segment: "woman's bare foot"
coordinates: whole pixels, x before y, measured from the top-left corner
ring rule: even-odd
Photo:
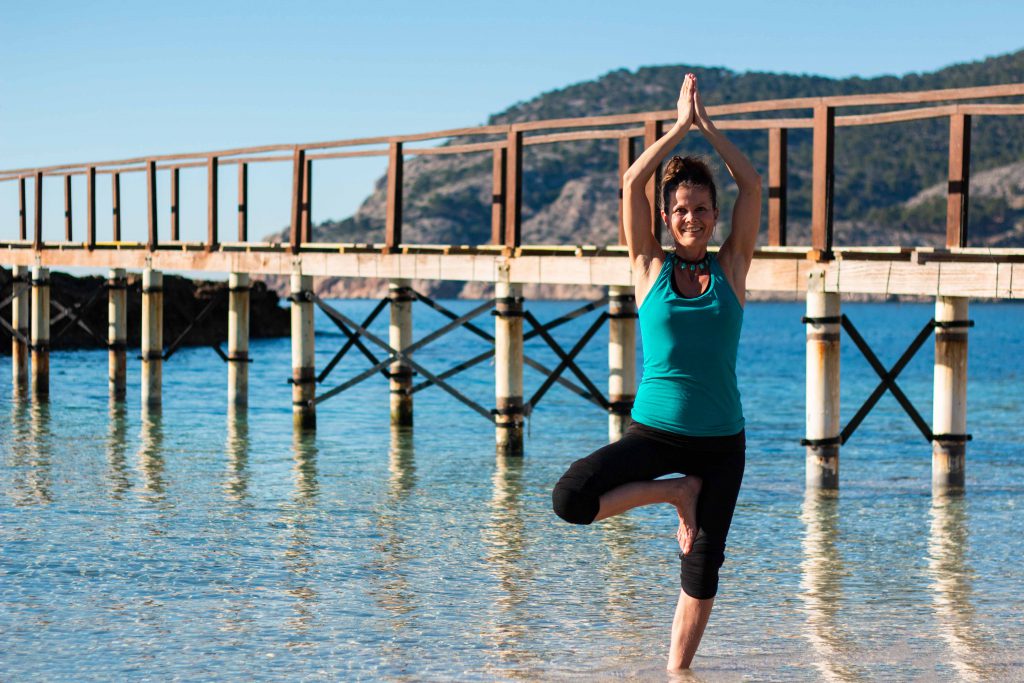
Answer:
[[[690,475],[675,480],[674,494],[671,503],[676,507],[679,520],[679,526],[677,532],[677,538],[680,548],[684,555],[690,552],[697,533],[696,511],[702,480],[698,477]]]

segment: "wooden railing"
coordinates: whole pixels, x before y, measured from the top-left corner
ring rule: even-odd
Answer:
[[[292,162],[292,179],[289,241],[285,248],[296,254],[312,243],[311,188],[313,161],[385,155],[388,160],[384,253],[393,253],[407,246],[402,240],[403,168],[407,156],[488,153],[492,155],[491,243],[513,253],[521,244],[523,153],[527,146],[586,140],[618,140],[618,178],[635,158],[634,138],[649,146],[663,134],[664,124],[675,120],[675,110],[642,113],[525,122],[400,135],[288,145],[273,145],[0,171],[0,182],[18,182],[19,210],[19,240],[6,243],[12,248],[133,248],[153,250],[173,246],[180,249],[179,170],[205,167],[207,171],[207,236],[200,248],[211,251],[248,244],[248,169],[251,164]],[[946,247],[964,247],[967,243],[971,120],[977,116],[1018,116],[1024,114],[1024,104],[996,104],[965,101],[1024,96],[1024,83],[970,88],[745,102],[709,107],[709,113],[722,130],[764,130],[768,132],[768,245],[787,246],[787,132],[792,129],[813,129],[811,256],[821,261],[832,258],[835,128],[946,118],[950,119]],[[120,181],[122,174],[145,173],[148,234],[146,243],[122,243]],[[222,243],[218,211],[218,168],[229,165],[238,166],[237,242]],[[62,242],[42,241],[43,177],[64,177],[65,233]],[[96,175],[110,175],[112,191],[112,234],[109,243],[97,239]],[[157,171],[170,171],[170,243],[162,244],[158,230]],[[72,176],[86,178],[86,234],[84,242],[73,241]],[[837,116],[842,108],[937,103],[932,106]],[[34,182],[34,222],[32,237],[28,239],[26,182]],[[727,118],[731,116],[788,111],[805,112],[796,118]],[[656,232],[660,231],[654,180],[647,186]],[[448,144],[432,147],[408,147],[409,142],[444,141]]]

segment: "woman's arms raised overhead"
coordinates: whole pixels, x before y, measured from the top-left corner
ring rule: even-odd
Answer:
[[[683,81],[677,106],[678,119],[669,131],[644,151],[623,175],[623,224],[639,302],[650,286],[650,280],[657,275],[665,254],[654,236],[651,209],[646,193],[647,184],[666,155],[680,143],[693,123],[695,113],[693,96],[696,80],[694,74],[687,74]]]
[[[707,113],[694,81],[694,113],[695,123],[722,159],[738,187],[739,192],[733,209],[731,232],[719,252],[718,259],[741,303],[745,301],[745,280],[752,260],[760,223],[762,188],[761,177],[745,155],[728,140],[723,133],[716,128]]]

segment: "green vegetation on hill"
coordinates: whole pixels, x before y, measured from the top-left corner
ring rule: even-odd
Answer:
[[[695,66],[666,66],[614,71],[602,77],[543,94],[490,117],[488,124],[668,109],[674,105],[682,75],[689,70],[697,74],[708,105],[779,98],[952,88],[1019,82],[1024,71],[1024,50],[1012,54],[953,66],[932,73],[872,78],[832,79],[818,76],[746,72]],[[930,245],[944,233],[944,202],[936,198],[907,207],[906,202],[930,186],[946,183],[949,125],[945,118],[896,124],[837,129],[836,149],[835,219],[859,225],[855,241],[860,244],[894,243],[894,236]],[[613,141],[592,141],[528,147],[524,159],[524,242],[571,243],[607,243],[616,239],[616,149]],[[490,233],[490,157],[480,154],[413,158],[406,163],[405,237],[411,243],[485,243]],[[985,196],[971,196],[971,245],[1024,246],[1024,213],[1019,206],[1024,187],[1009,187]],[[1024,160],[1024,117],[975,117],[972,130],[972,174]],[[789,135],[789,215],[795,240],[805,231],[810,213],[811,132],[795,129]],[[383,177],[353,218],[318,225],[315,234],[317,240],[366,242],[382,240],[385,183]],[[729,135],[762,170],[767,169],[767,135],[764,131],[733,132]],[[711,155],[711,150],[695,131],[684,140],[681,152]],[[723,221],[727,221],[731,188],[723,182]]]

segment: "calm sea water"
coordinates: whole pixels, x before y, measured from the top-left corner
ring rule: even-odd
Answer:
[[[606,443],[607,415],[564,389],[553,387],[530,419],[524,459],[495,459],[491,424],[434,387],[416,395],[416,429],[389,430],[387,386],[379,376],[319,405],[317,433],[296,436],[291,427],[288,339],[254,342],[249,415],[226,414],[226,368],[209,348],[183,349],[165,366],[162,414],[143,416],[139,406],[138,361],[130,359],[128,404],[108,406],[105,351],[54,353],[49,406],[12,401],[8,371],[0,384],[0,669],[3,680],[217,679],[338,680],[662,680],[668,630],[678,590],[674,510],[648,507],[585,529],[563,524],[550,511],[550,487],[569,463]],[[965,496],[939,501],[930,494],[930,446],[888,394],[842,450],[842,490],[837,497],[805,496],[803,484],[804,351],[801,303],[751,303],[746,314],[739,371],[748,423],[748,464],[714,613],[695,663],[696,680],[1024,680],[1024,522],[1024,372],[1024,307],[973,303],[970,349],[968,489]],[[847,304],[843,308],[889,366],[933,313],[929,305]],[[849,419],[878,382],[849,340],[843,344],[843,422]],[[486,349],[484,341],[460,331],[416,354],[427,367],[440,370]],[[898,379],[901,386],[930,422],[932,343],[928,344]],[[486,406],[492,406],[493,366],[484,364],[460,376],[455,386]],[[579,364],[605,387],[607,334],[603,331],[587,347]],[[316,344],[321,369],[343,340],[321,315]],[[354,352],[336,369],[325,388],[363,371],[368,362]],[[435,312],[416,307],[417,337],[445,323]],[[579,304],[530,302],[541,321],[553,318]],[[593,318],[559,328],[555,336],[569,346]],[[526,352],[553,367],[557,361],[538,339]],[[353,317],[365,315],[375,302],[336,302]],[[527,370],[528,396],[542,378]],[[467,312],[475,301],[446,303]]]

